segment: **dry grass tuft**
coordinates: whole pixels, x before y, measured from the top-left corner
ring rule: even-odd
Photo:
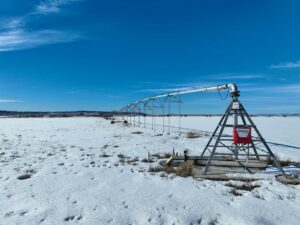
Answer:
[[[199,133],[190,131],[191,132],[187,132],[186,134],[186,138],[198,138],[203,136]]]
[[[178,176],[182,177],[186,177],[193,176],[193,171],[194,165],[193,161],[188,161],[181,164],[177,167],[171,167],[165,166],[151,167],[149,168],[149,172],[165,172],[169,174],[172,173],[176,174]]]
[[[153,154],[152,156],[157,158],[158,159],[166,159],[171,157],[173,155],[169,153],[162,154],[156,153],[157,154]]]
[[[174,173],[176,172],[174,168],[175,167],[168,167],[159,166],[155,167],[150,167],[148,171],[151,172],[155,173],[162,172],[170,173]]]
[[[148,163],[152,163],[155,162],[151,159],[148,160],[147,158],[143,158],[141,161],[141,162]]]
[[[186,161],[188,162],[183,162],[178,168],[176,174],[177,175],[183,177],[188,177],[193,175],[194,162],[192,161]]]
[[[229,193],[233,194],[235,196],[241,196],[244,195],[235,189],[232,189]]]
[[[126,162],[129,164],[136,164],[136,162],[140,160],[138,159],[140,158],[136,157],[132,159],[128,159]]]
[[[290,160],[280,160],[277,156],[277,159],[279,163],[282,167],[289,166],[294,164],[296,163]],[[273,159],[269,159],[268,161],[268,165],[275,165],[275,163]]]
[[[250,191],[254,190],[256,188],[260,187],[260,185],[251,184],[250,182],[246,182],[242,184],[241,185],[232,183],[229,183],[225,184],[225,186],[234,188],[235,190]]]

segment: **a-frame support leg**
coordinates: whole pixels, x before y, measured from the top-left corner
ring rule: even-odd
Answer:
[[[253,149],[256,156],[257,160],[260,160],[260,158],[257,151],[256,147],[252,139],[251,141],[251,145]],[[244,115],[245,113],[247,116],[247,113],[243,107],[243,110],[241,110],[240,114],[244,125],[247,125]],[[241,104],[240,101],[239,103]]]
[[[207,174],[208,170],[215,153],[217,147],[224,130],[225,126],[222,126],[219,133],[216,141],[211,154],[205,168],[204,174]],[[225,113],[224,117],[225,115],[223,125],[225,125],[226,124],[228,119],[230,115],[230,110],[231,112],[233,102],[231,102],[227,110],[226,111],[226,115]],[[222,119],[219,125],[218,126],[223,124],[221,123],[223,119]]]
[[[260,139],[274,161],[276,166],[285,177],[286,175],[286,174],[280,164],[276,158],[276,157],[271,150],[262,136],[259,131],[250,117],[247,113],[245,113],[246,118],[248,119],[250,123],[253,127],[257,134],[259,138]],[[243,106],[244,105],[240,104],[241,109],[246,112]]]
[[[216,134],[218,130],[222,124],[226,116],[226,115],[230,113],[232,106],[232,102],[226,110],[218,124],[210,138],[203,151],[201,155],[201,157],[203,157],[208,148]]]

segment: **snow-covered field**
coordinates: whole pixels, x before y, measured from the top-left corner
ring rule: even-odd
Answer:
[[[160,131],[154,132],[149,129],[134,127],[125,127],[121,124],[113,124],[101,118],[47,118],[25,119],[1,118],[0,123],[1,148],[0,153],[0,225],[29,224],[137,224],[229,224],[234,225],[251,224],[300,224],[300,186],[285,185],[276,181],[274,174],[264,174],[262,179],[251,183],[260,186],[251,191],[240,191],[241,196],[234,195],[228,184],[236,184],[232,182],[211,181],[177,177],[165,174],[148,172],[149,166],[155,166],[157,162],[150,164],[141,161],[149,154],[168,153],[174,150],[180,152],[187,148],[194,154],[200,153],[207,141],[207,137],[188,140],[185,136],[178,137],[175,132],[170,135],[156,136]],[[300,147],[300,118],[266,117],[258,117],[254,119],[267,141],[296,147]],[[202,130],[212,131],[218,121],[217,117],[182,118],[182,126]],[[283,159],[292,159],[300,162],[300,149],[279,145],[271,145],[273,151]]]

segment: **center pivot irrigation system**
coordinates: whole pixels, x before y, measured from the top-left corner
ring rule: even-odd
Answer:
[[[200,156],[189,157],[192,159],[203,163],[204,168],[203,173],[208,175],[210,168],[214,171],[214,167],[222,164],[226,164],[234,167],[239,166],[244,170],[252,173],[261,167],[261,162],[272,160],[281,173],[286,176],[284,171],[275,156],[257,128],[247,112],[239,100],[240,92],[234,83],[227,84],[203,88],[198,88],[154,96],[135,101],[122,108],[121,111],[124,121],[135,126],[142,126],[146,127],[146,117],[151,117],[151,128],[156,129],[155,120],[158,116],[162,118],[162,131],[165,132],[168,127],[168,134],[170,134],[171,103],[178,103],[178,113],[179,125],[178,123],[179,135],[181,132],[181,106],[183,102],[181,96],[184,95],[194,93],[228,90],[232,99],[229,105],[214,131],[210,134],[210,138]],[[156,114],[156,110],[161,110],[161,114]],[[165,123],[165,117],[168,117],[168,124]],[[185,154],[185,159],[188,157]]]

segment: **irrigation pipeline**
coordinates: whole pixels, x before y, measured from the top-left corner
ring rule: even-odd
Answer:
[[[182,109],[181,105],[183,102],[181,95],[203,92],[211,92],[215,91],[218,92],[220,99],[224,100],[230,95],[233,99],[237,99],[240,95],[236,84],[232,83],[228,83],[226,84],[220,85],[202,88],[194,88],[187,90],[164,94],[154,96],[146,98],[141,99],[133,102],[127,105],[120,110],[122,118],[128,122],[132,123],[134,125],[138,124],[138,126],[144,125],[145,128],[148,125],[152,127],[155,131],[155,127],[162,127],[163,133],[167,128],[170,134],[170,129],[178,129],[180,135],[181,129],[187,131],[193,131],[200,132],[206,134],[211,134],[211,132],[202,130],[192,129],[181,127],[181,117]],[[170,114],[171,116],[170,107],[170,103],[178,103],[178,115],[179,117],[178,126],[171,126],[170,121]],[[155,122],[155,117],[160,114],[156,114],[157,109],[161,109],[163,113],[159,115],[163,117],[162,125]],[[282,146],[296,149],[300,149],[300,147],[271,142],[266,143],[271,144],[277,146]],[[152,118],[152,123],[146,123],[145,119],[149,111],[152,113],[148,115]],[[222,90],[226,90],[228,91],[225,96],[222,96],[220,92]],[[145,117],[144,118],[144,122],[141,121],[141,116]],[[177,101],[173,101],[177,96],[179,97]],[[134,121],[136,116],[138,117],[138,121]],[[164,116],[168,116],[167,120],[166,122]],[[127,116],[127,120],[124,119],[124,115]]]
[[[161,98],[166,98],[178,96],[187,94],[204,92],[208,92],[224,90],[230,90],[230,93],[233,98],[233,96],[237,97],[239,96],[239,92],[236,84],[232,83],[227,83],[229,84],[226,84],[214,86],[202,88],[195,88],[187,90],[164,94],[154,96],[138,100],[131,103],[121,109],[121,112],[124,112],[124,110],[134,107],[141,103],[146,103],[149,101]]]
[[[162,111],[163,125],[163,132],[165,131],[165,127],[169,129],[170,134],[170,126],[171,104],[178,104],[178,113],[176,113],[178,116],[178,124],[179,134],[180,136],[182,109],[183,98],[180,96],[188,94],[204,92],[211,92],[216,91],[219,95],[223,101],[229,94],[236,101],[239,96],[239,92],[236,84],[232,83],[227,84],[219,85],[215,86],[200,88],[194,88],[187,90],[170,93],[158,95],[146,98],[141,99],[133,102],[127,105],[120,110],[123,120],[134,125],[138,122],[139,125],[141,125],[141,115],[147,116],[145,115],[150,114],[152,118],[151,126],[154,131],[156,126],[155,116],[158,115],[158,111],[160,110]],[[228,90],[227,95],[225,98],[220,95],[220,90]],[[165,115],[169,115],[168,116],[167,124],[165,124]],[[144,117],[144,127],[146,122]],[[125,120],[124,116],[128,117]],[[138,116],[138,121],[135,120]]]
[[[231,157],[234,155],[234,160],[244,167],[249,173],[253,173],[247,166],[238,161],[236,161],[239,157],[241,150],[248,151],[248,158],[249,156],[250,148],[257,160],[260,160],[261,157],[265,157],[267,152],[268,157],[273,159],[276,166],[283,175],[286,176],[286,174],[265,140],[262,136],[247,112],[239,100],[240,93],[235,83],[229,83],[221,85],[203,88],[197,88],[166,94],[162,94],[138,100],[131,103],[121,109],[121,115],[124,121],[131,124],[141,126],[141,116],[144,116],[144,127],[146,127],[146,111],[151,110],[151,126],[154,131],[156,130],[156,118],[158,110],[162,110],[163,128],[163,133],[167,127],[169,130],[168,134],[170,134],[170,121],[171,109],[170,104],[174,103],[178,104],[178,121],[179,137],[181,133],[182,102],[183,103],[181,96],[186,94],[217,91],[221,99],[224,100],[220,94],[220,90],[228,90],[228,94],[232,99],[230,103],[214,131],[210,137],[208,142],[202,152],[201,157],[208,151],[210,155],[205,167],[204,174],[207,174],[212,161],[214,159],[214,155],[219,154],[218,149],[225,147],[230,151],[221,155]],[[232,127],[233,131],[232,138],[224,138],[224,129],[227,127]],[[256,141],[251,134],[252,127],[257,136]],[[247,136],[239,135],[239,131],[243,130],[247,132]],[[165,115],[168,115],[168,126],[165,126]],[[233,120],[229,122],[228,117],[233,117]],[[143,108],[143,115],[141,112],[141,105]],[[127,120],[124,119],[124,115],[127,116]],[[135,120],[138,115],[138,121],[137,121]],[[169,112],[166,114],[165,109]],[[246,148],[243,147],[246,143]],[[260,150],[259,154],[257,150]]]

